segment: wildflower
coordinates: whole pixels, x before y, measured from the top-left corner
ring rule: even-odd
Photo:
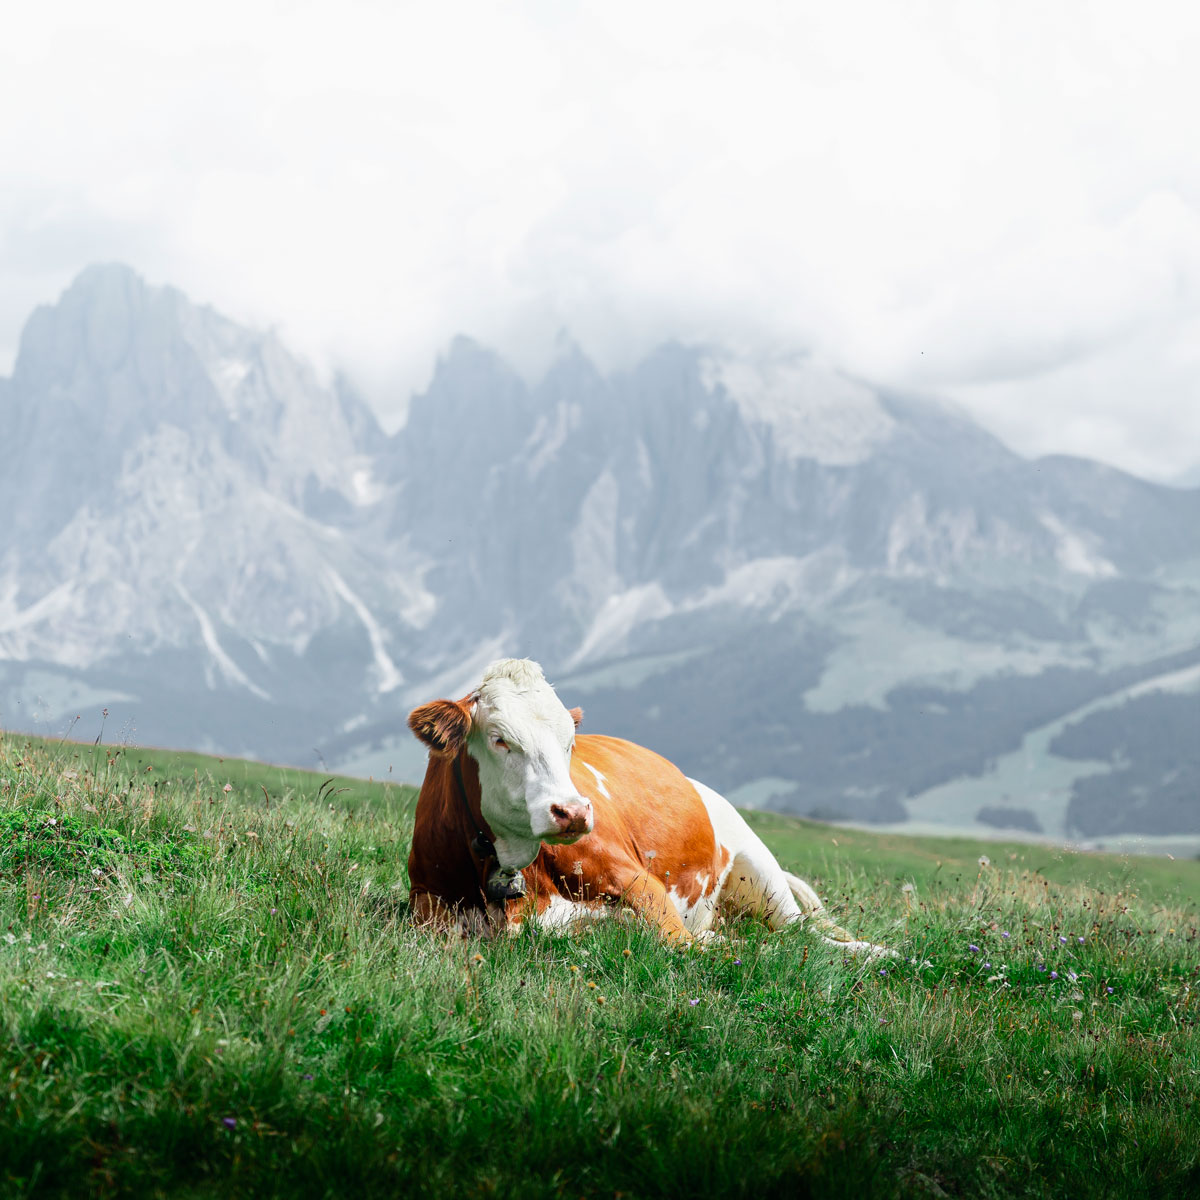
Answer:
[[[742,960],[739,958],[733,960],[733,965],[742,965]]]
[[[628,948],[623,950],[623,956],[628,957],[632,957],[632,950]]]
[[[982,965],[984,969],[990,969],[992,964],[988,961],[984,961]]]
[[[1058,973],[1055,971],[1051,971],[1048,977],[1052,980],[1058,979]]]
[[[888,973],[886,969],[881,968],[879,971],[880,976],[886,976]]]
[[[1114,990],[1112,986],[1107,986],[1106,989],[1107,994],[1113,994]]]
[[[1068,978],[1071,982],[1075,982],[1079,979],[1077,973],[1071,971],[1066,974]]]
[[[972,953],[979,952],[979,947],[974,944],[969,944],[968,949]]]
[[[700,1002],[698,998],[696,999],[692,999],[688,1002],[690,1006],[697,1006]]]
[[[270,910],[270,915],[275,915],[277,912],[277,908],[273,907]]]
[[[1085,941],[1085,937],[1083,936],[1078,936],[1077,941],[1082,945]]]
[[[1068,939],[1064,936],[1060,935],[1059,939],[1058,939],[1060,943],[1064,945],[1068,943]]]
[[[604,995],[598,995],[596,998],[597,1004],[604,1005],[606,1002]]]
[[[473,962],[477,964],[482,964],[484,961],[483,955],[476,953],[473,957]]]
[[[223,788],[223,792],[227,794],[233,791],[232,784],[226,783]]]
[[[311,1073],[306,1073],[301,1076],[304,1081],[312,1081],[314,1077]]]
[[[1007,931],[1001,931],[1000,936],[1006,939],[1010,938],[1011,934]]]
[[[978,860],[979,867],[986,867],[990,865],[990,859],[985,855],[981,855]]]
[[[1044,964],[1040,963],[1036,965],[1036,969],[1040,972],[1045,972],[1046,968]]]
[[[228,1129],[232,1130],[236,1128],[236,1119],[231,1117],[225,1117],[222,1122]]]

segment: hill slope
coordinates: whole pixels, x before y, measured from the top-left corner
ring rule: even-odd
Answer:
[[[736,923],[709,953],[673,952],[636,923],[599,921],[577,935],[444,943],[405,924],[403,871],[409,794],[374,784],[332,798],[325,780],[245,764],[113,751],[4,740],[0,741],[0,1064],[6,1084],[0,1178],[6,1196],[81,1194],[313,1196],[422,1194],[560,1196],[801,1193],[901,1197],[933,1193],[1052,1198],[1078,1190],[1097,1197],[1188,1196],[1200,1185],[1200,1156],[1194,1135],[1200,1056],[1193,991],[1200,968],[1196,902],[1070,884],[999,864],[901,889],[857,846],[819,879],[838,919],[896,947],[899,960],[864,967],[796,930],[772,936],[757,922]],[[772,817],[788,835],[839,837]]]

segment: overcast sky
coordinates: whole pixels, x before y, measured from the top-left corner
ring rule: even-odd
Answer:
[[[806,350],[869,379],[958,398],[1020,451],[1085,453],[1159,479],[1200,465],[1200,9],[1190,2],[786,2],[355,2],[41,3],[8,8],[0,53],[0,374],[11,370],[22,321],[91,261],[120,260],[247,323],[269,326],[324,368],[344,364],[388,414],[427,382],[437,355],[457,331],[475,335],[536,373],[563,328],[605,367],[623,366],[666,337],[715,342],[758,354]]]

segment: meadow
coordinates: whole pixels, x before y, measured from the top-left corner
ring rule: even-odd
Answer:
[[[0,737],[0,1196],[753,1196],[1200,1196],[1200,863],[1073,854],[1033,845],[882,837],[759,813],[750,818],[784,863],[816,885],[841,925],[898,951],[896,960],[852,960],[797,928],[774,935],[752,920],[727,926],[726,940],[704,951],[669,949],[636,922],[612,919],[564,937],[533,933],[487,942],[436,939],[407,925],[406,862],[414,789],[162,751]]]

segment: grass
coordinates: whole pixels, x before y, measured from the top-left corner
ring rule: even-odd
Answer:
[[[841,924],[897,948],[899,960],[864,965],[794,930],[776,936],[746,921],[708,952],[672,951],[630,921],[601,922],[569,937],[526,934],[492,943],[439,941],[407,927],[405,869],[413,790],[192,756],[57,744],[0,738],[0,1195],[589,1196],[753,1195],[1184,1196],[1200,1192],[1200,942],[1197,935],[1200,864],[1057,855],[1041,848],[881,837],[756,814],[760,830],[785,863],[817,884]]]

